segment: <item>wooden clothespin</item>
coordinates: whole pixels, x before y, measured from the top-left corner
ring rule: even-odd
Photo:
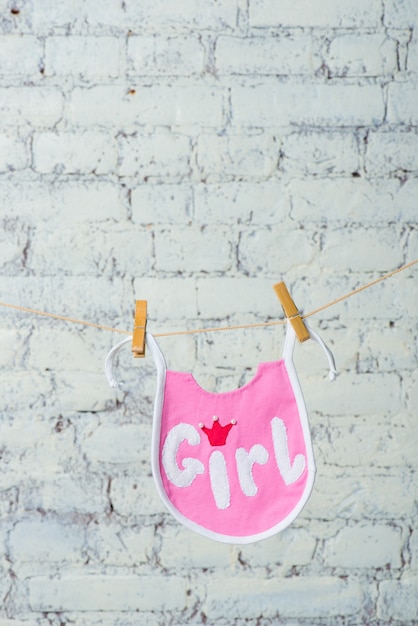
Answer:
[[[145,338],[147,315],[147,300],[136,300],[135,314],[133,332],[132,347],[133,357],[137,358],[141,358],[145,357]]]
[[[311,338],[309,332],[301,317],[300,313],[293,300],[284,282],[279,282],[273,286],[274,290],[280,301],[286,317],[290,321],[298,339],[301,343]]]

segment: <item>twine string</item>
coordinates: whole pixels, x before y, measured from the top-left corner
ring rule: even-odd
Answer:
[[[128,331],[92,322],[38,310],[24,306],[16,305],[0,301],[0,306],[45,317],[113,332],[126,335],[131,335],[133,331]],[[302,319],[308,318],[349,298],[407,269],[418,263],[418,258],[396,269],[325,304],[307,313],[301,315]],[[159,333],[152,333],[156,337],[163,337],[223,331],[265,327],[280,325],[286,324],[286,319],[272,321],[237,325],[174,331]]]

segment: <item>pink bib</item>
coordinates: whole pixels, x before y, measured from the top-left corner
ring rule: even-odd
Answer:
[[[152,467],[154,479],[161,498],[174,517],[189,528],[213,539],[231,543],[249,543],[269,537],[289,525],[299,513],[310,495],[314,483],[315,468],[310,434],[305,406],[292,358],[295,336],[292,327],[288,323],[283,360],[260,364],[254,377],[241,388],[229,392],[215,393],[204,390],[190,373],[167,370],[164,357],[153,336],[147,332],[146,341],[157,367],[157,389],[154,410],[152,446]],[[333,357],[318,335],[310,329],[311,337],[321,344],[329,359],[331,371],[335,372]]]

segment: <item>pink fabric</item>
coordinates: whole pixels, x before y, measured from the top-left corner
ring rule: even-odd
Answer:
[[[223,393],[214,393],[203,390],[190,373],[167,371],[161,424],[160,455],[160,469],[163,486],[174,507],[188,519],[208,530],[226,536],[250,536],[265,532],[277,525],[294,511],[302,497],[308,478],[308,456],[297,405],[284,360],[266,363],[261,363],[253,379],[240,389]],[[176,456],[176,464],[181,471],[184,467],[182,461],[187,457],[200,460],[204,467],[203,473],[197,474],[190,486],[178,487],[168,477],[162,461],[162,449],[169,433],[179,423],[192,425],[200,435],[200,444],[191,446],[185,439],[179,446]],[[286,486],[276,462],[271,423],[274,418],[280,418],[286,426],[289,455],[291,465],[296,455],[303,455],[306,462],[303,472],[296,481]],[[238,447],[248,451],[256,444],[261,444],[269,454],[266,464],[255,463],[253,467],[253,479],[259,491],[253,496],[245,495],[240,485],[235,454]],[[216,505],[209,475],[209,457],[217,449],[225,458],[230,491],[230,505],[220,510]],[[222,427],[236,419],[236,424],[231,428],[224,446],[213,447],[199,425],[201,423],[210,428],[213,423],[213,416],[217,416]]]

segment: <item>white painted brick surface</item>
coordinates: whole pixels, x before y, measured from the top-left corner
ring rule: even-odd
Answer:
[[[276,579],[258,580],[241,578],[230,581],[220,579],[208,584],[208,615],[215,619],[231,613],[243,618],[272,617],[278,614],[293,618],[316,618],[324,615],[334,616],[342,613],[347,616],[358,613],[362,598],[362,593],[359,583],[343,581],[330,577],[324,577],[313,580],[309,578],[296,578],[292,580],[280,580]]]
[[[42,173],[87,174],[107,174],[115,168],[117,158],[115,142],[102,134],[87,131],[79,134],[73,133],[45,133],[35,135],[33,142],[33,158],[35,171]]]
[[[311,74],[320,68],[321,58],[311,36],[293,37],[286,36],[273,38],[257,37],[250,38],[218,37],[215,53],[215,66],[218,74],[266,75]]]
[[[279,148],[274,137],[263,134],[249,135],[212,135],[204,134],[199,137],[198,146],[197,163],[202,173],[202,178],[206,183],[226,177],[230,179],[238,178],[263,179],[273,175],[277,166],[279,155]]]
[[[278,320],[282,311],[271,285],[284,279],[300,308],[308,312],[418,257],[417,4],[414,0],[144,0],[0,1],[0,300],[131,331],[135,298],[148,300],[151,333]],[[102,370],[105,354],[123,336],[0,307],[0,548],[0,626],[201,626],[390,626],[416,626],[418,554],[416,523],[418,366],[416,308],[418,293],[415,267],[312,316],[310,321],[334,352],[340,376],[330,385],[324,356],[314,341],[295,346],[295,362],[307,405],[317,468],[314,492],[298,518],[282,533],[251,546],[215,543],[178,525],[161,502],[151,475],[150,456],[155,369],[150,356],[133,362],[128,345],[117,357],[116,372],[123,389],[109,389]],[[193,372],[204,389],[221,392],[239,387],[253,376],[259,362],[278,359],[282,354],[284,327],[276,326],[207,334],[161,337],[159,341],[171,369]]]
[[[232,247],[228,237],[229,233],[225,228],[207,229],[203,227],[195,227],[183,228],[179,227],[174,230],[164,230],[155,233],[155,245],[158,257],[156,269],[161,271],[172,272],[201,272],[206,271],[210,268],[215,271],[227,271],[235,261],[232,252]]]
[[[65,611],[150,611],[158,604],[160,611],[183,609],[186,603],[185,582],[175,577],[163,579],[151,576],[64,576],[51,581],[45,577],[37,577],[30,580],[29,585],[30,603],[33,610]]]
[[[382,526],[363,526],[348,527],[340,531],[334,539],[328,540],[324,557],[325,562],[332,567],[361,568],[375,568],[384,567],[399,568],[401,564],[401,538],[399,530]]]
[[[240,126],[260,126],[260,127],[297,125],[318,126],[352,126],[377,125],[383,121],[384,111],[383,93],[378,86],[353,86],[337,85],[333,86],[318,84],[292,84],[280,85],[273,83],[265,83],[248,87],[244,86],[231,88],[232,94],[233,124]]]
[[[205,50],[198,37],[183,36],[179,37],[147,36],[130,36],[128,40],[127,54],[128,62],[128,76],[156,75],[187,76],[199,74],[204,70]]]
[[[29,158],[28,150],[24,142],[11,135],[1,134],[0,137],[0,173],[24,169],[24,168],[28,166]]]
[[[380,35],[341,35],[334,38],[331,42],[326,60],[327,65],[332,76],[344,77],[349,76],[379,76],[395,72],[397,68],[397,56],[396,41]]]
[[[354,133],[338,132],[333,129],[331,133],[322,129],[313,131],[297,132],[292,133],[283,139],[282,152],[282,158],[280,164],[280,169],[294,176],[299,173],[303,175],[318,175],[322,176],[351,174],[359,169],[360,162],[357,139]],[[307,181],[303,180],[295,182],[295,185],[308,183],[312,187],[316,182],[312,180]],[[332,212],[323,212],[328,219],[332,218]],[[329,179],[321,180],[321,184],[330,184]],[[312,216],[312,211],[307,212]]]
[[[366,27],[376,27],[380,21],[382,9],[381,3],[376,0],[372,0],[365,5],[361,0],[315,0],[311,2],[303,0],[297,3],[288,0],[278,3],[273,0],[254,0],[250,5],[250,22],[252,26],[265,27],[281,26],[288,27],[349,27],[353,28]]]
[[[418,610],[418,577],[406,577],[399,581],[383,581],[380,586],[380,595],[376,613],[380,617],[384,616],[385,620],[389,616],[397,620],[401,620],[406,622],[409,620],[415,620]]]
[[[198,222],[203,223],[261,224],[272,223],[280,223],[285,220],[288,215],[290,207],[286,184],[274,178],[266,182],[260,181],[241,183],[202,184],[194,187],[194,216]]]
[[[87,530],[87,551],[91,560],[96,563],[104,563],[111,566],[127,567],[147,563],[152,557],[155,540],[155,530],[153,526],[148,526],[140,527],[132,525],[128,526],[123,526],[106,521],[102,523],[94,522],[90,524]]]
[[[416,27],[416,24],[418,16],[418,8],[414,0],[385,0],[385,4],[384,25],[394,28],[407,28]]]
[[[142,135],[137,134],[119,138],[120,161],[118,172],[120,176],[133,176],[143,181],[150,179],[161,181],[180,180],[186,177],[190,172],[191,147],[189,137],[179,134],[160,133],[156,134]]]
[[[418,72],[418,40],[416,34],[408,46],[407,69],[414,72]]]
[[[28,520],[18,523],[10,534],[10,547],[12,558],[20,562],[67,562],[82,562],[83,532],[79,527],[52,520],[43,519],[41,520]]]
[[[403,172],[416,172],[418,169],[418,155],[417,151],[418,139],[418,134],[415,132],[408,132],[402,133],[390,131],[388,132],[377,132],[369,134],[365,163],[366,169],[369,175],[373,176],[385,174],[393,174]]]
[[[132,189],[131,194],[132,220],[134,223],[143,224],[168,223],[173,224],[186,223],[190,220],[193,203],[193,191],[191,185],[170,185],[158,184],[160,185],[139,186]]]
[[[114,78],[119,75],[121,62],[122,44],[121,40],[116,37],[91,37],[75,36],[71,37],[60,36],[46,38],[45,55],[45,76],[70,75],[76,78],[89,79]]]
[[[41,67],[41,62],[43,55],[43,46],[41,40],[33,36],[21,36],[12,35],[2,37],[0,61],[0,74],[3,76],[11,76],[32,75],[39,74]]]
[[[223,110],[223,93],[216,87],[196,84],[192,85],[185,84],[155,85],[136,85],[135,83],[127,87],[102,86],[90,88],[81,88],[74,91],[72,100],[70,104],[70,120],[73,124],[87,126],[98,124],[112,127],[117,122],[125,126],[135,125],[178,126],[197,124],[203,126],[217,126],[222,124],[224,115]]]
[[[0,127],[23,125],[47,127],[51,127],[58,122],[62,114],[64,103],[64,96],[60,89],[52,87],[22,87],[0,87],[0,108],[2,111],[2,118],[0,123]]]

